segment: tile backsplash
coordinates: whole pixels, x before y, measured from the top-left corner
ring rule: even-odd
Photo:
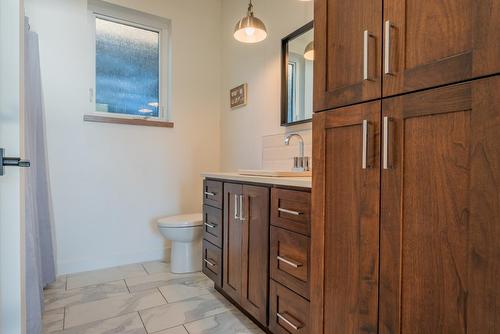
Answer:
[[[299,155],[299,138],[292,138],[289,146],[285,145],[284,141],[286,134],[277,134],[273,135],[264,136],[262,140],[262,169],[269,170],[290,170],[293,166],[293,157]],[[301,135],[304,139],[304,146],[305,156],[310,157],[310,167],[312,167],[312,130],[308,129],[309,130],[295,131],[293,132]]]

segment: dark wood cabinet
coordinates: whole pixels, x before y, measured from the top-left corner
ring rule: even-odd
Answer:
[[[271,224],[275,226],[306,235],[310,237],[311,211],[311,193],[309,192],[291,190],[287,189],[273,188],[271,192]]]
[[[313,209],[311,272],[311,332],[316,333],[405,333],[495,333],[500,324],[500,313],[495,305],[500,299],[500,242],[500,94],[500,75],[343,108],[315,115],[313,123],[314,159],[312,203]]]
[[[500,313],[497,305],[500,300],[500,241],[500,94],[500,76],[489,78],[384,100],[383,105],[383,118],[387,119],[388,139],[383,147],[387,154],[385,166],[382,171],[380,301],[380,333],[496,333],[500,325]]]
[[[285,287],[275,282],[271,281],[270,286],[270,303],[269,308],[270,312],[269,327],[270,331],[275,334],[288,334],[290,333],[305,334],[313,333],[310,328],[309,309],[310,305],[308,300],[307,300]]]
[[[313,178],[313,216],[311,270],[311,333],[377,333],[378,311],[379,220],[380,172],[380,124],[381,102],[377,101],[339,109],[329,112],[315,114],[313,124],[314,159]]]
[[[384,0],[384,58],[383,95],[388,96],[467,80],[500,72],[500,3],[495,0]]]
[[[223,247],[224,261],[223,290],[236,302],[263,325],[267,325],[268,280],[269,226],[269,188],[229,183],[224,183],[224,243]]]
[[[204,204],[203,211],[203,238],[221,249],[223,241],[222,239],[223,233],[223,219],[221,210]]]
[[[236,303],[241,303],[242,287],[242,273],[241,275],[243,252],[242,246],[243,234],[243,225],[239,218],[238,212],[240,209],[239,202],[243,194],[243,186],[239,184],[224,183],[224,231],[223,254],[223,266],[224,270],[223,281],[223,289]]]
[[[308,299],[310,292],[310,238],[306,236],[277,227],[271,226],[270,255],[270,275],[272,279],[278,282]]]
[[[220,287],[222,284],[222,250],[206,240],[203,240],[203,255],[202,272],[214,281],[215,285]]]
[[[242,258],[241,263],[242,285],[241,306],[262,324],[267,325],[268,286],[269,272],[269,188],[247,185],[243,185],[243,210],[241,213],[241,218],[243,230],[242,237]]]
[[[315,0],[314,111],[321,111],[362,102],[464,81],[500,73],[500,6],[497,0]]]
[[[315,0],[315,37],[314,94],[314,110],[319,111],[378,98],[381,96],[382,17],[382,0]]]

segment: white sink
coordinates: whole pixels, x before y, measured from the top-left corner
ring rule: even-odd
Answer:
[[[311,177],[312,173],[311,171],[290,171],[268,170],[238,170],[238,174],[243,175],[259,176],[270,177]]]

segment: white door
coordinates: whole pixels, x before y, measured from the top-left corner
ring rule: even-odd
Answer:
[[[24,244],[22,214],[22,171],[17,167],[4,167],[4,173],[0,177],[0,333],[11,334],[24,333],[24,322],[23,295],[24,285],[23,266]],[[23,48],[24,38],[24,17],[23,0],[0,0],[0,144],[0,148],[4,148],[6,156],[17,157],[23,155],[21,137],[22,133],[23,91],[22,71],[24,63]]]

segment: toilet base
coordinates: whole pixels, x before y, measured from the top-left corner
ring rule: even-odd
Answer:
[[[201,271],[202,267],[202,242],[200,239],[199,241],[189,242],[172,242],[171,255],[170,272],[180,274],[183,273],[189,273]]]

